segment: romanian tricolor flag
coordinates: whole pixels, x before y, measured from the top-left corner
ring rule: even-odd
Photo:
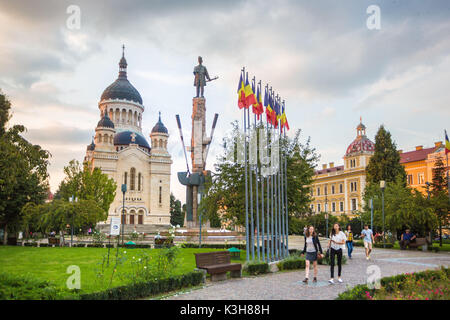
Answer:
[[[274,125],[274,117],[276,120],[276,116],[274,111],[272,108],[272,99],[270,94],[266,88],[265,92],[264,105],[266,108],[266,116],[267,122],[273,125]]]
[[[445,131],[445,152],[446,154],[450,153],[450,143],[446,130]]]
[[[252,106],[252,110],[257,116],[258,121],[260,119],[260,115],[264,112],[263,104],[262,104],[260,88],[259,86],[257,89],[257,103]]]
[[[248,79],[248,74],[246,80],[246,81],[244,89],[245,97],[245,107],[248,108],[252,105],[257,103],[256,98],[253,91],[252,86],[249,84]]]
[[[237,91],[238,95],[238,107],[241,109],[245,107],[246,106],[246,102],[244,88],[244,83],[242,75],[242,72],[241,74]]]
[[[289,126],[285,112],[285,109],[283,104],[282,111],[282,115],[280,116],[281,126],[282,129],[285,128],[288,130],[290,129]]]

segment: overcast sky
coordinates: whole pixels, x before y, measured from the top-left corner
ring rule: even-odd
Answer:
[[[224,1],[165,0],[157,1],[65,1],[61,0],[43,1],[0,0],[0,87],[13,103],[11,124],[24,124],[28,129],[27,138],[51,152],[50,182],[53,193],[63,177],[63,167],[73,158],[82,161],[99,117],[98,103],[103,90],[117,78],[121,47],[125,43],[128,66],[128,78],[141,94],[145,108],[143,119],[143,132],[146,138],[157,120],[158,111],[162,111],[162,120],[169,130],[169,150],[173,157],[171,188],[175,195],[184,201],[184,190],[177,180],[176,172],[186,169],[175,117],[180,113],[186,141],[190,140],[190,119],[194,92],[192,71],[200,54],[210,75],[220,77],[205,88],[208,134],[214,113],[219,113],[218,125],[208,160],[209,170],[221,149],[219,145],[231,122],[240,118],[236,102],[236,89],[240,70],[244,65],[251,75],[273,87],[286,102],[286,110],[291,130],[289,134],[300,128],[304,140],[310,135],[312,144],[321,156],[320,164],[331,162],[340,165],[346,149],[355,137],[360,115],[367,128],[367,134],[372,141],[381,123],[390,131],[400,150],[410,150],[419,145],[430,146],[443,139],[443,128],[449,129],[450,109],[450,1]],[[380,30],[369,30],[365,22],[370,15],[366,11],[369,5],[378,5],[381,11]],[[67,26],[69,5],[77,5],[81,11],[80,29],[72,29]]]

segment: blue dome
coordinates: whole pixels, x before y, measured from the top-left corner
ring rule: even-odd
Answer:
[[[142,99],[139,93],[129,81],[125,78],[119,78],[105,89],[101,97],[101,100],[120,99],[124,100],[133,101],[142,104]]]
[[[168,134],[168,130],[164,125],[161,120],[161,113],[159,113],[159,120],[153,128],[151,132],[152,133],[163,133]]]
[[[114,124],[109,117],[106,111],[104,115],[97,124],[97,127],[103,127],[110,128],[114,128]]]
[[[142,104],[142,99],[139,93],[132,84],[128,81],[127,76],[127,63],[123,53],[122,57],[119,63],[119,75],[116,81],[115,81],[102,92],[101,100],[120,99],[136,102]]]
[[[150,150],[150,147],[148,143],[144,137],[140,134],[136,132],[130,131],[122,131],[124,132],[117,133],[114,138],[114,145],[118,146],[119,145],[128,145],[131,143],[137,144],[142,147],[146,148]],[[135,136],[135,140],[133,143],[132,138],[133,133]]]

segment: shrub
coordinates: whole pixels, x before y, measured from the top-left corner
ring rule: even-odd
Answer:
[[[255,275],[269,273],[270,269],[269,268],[269,264],[266,262],[250,262],[244,266],[244,271],[251,275]]]
[[[448,299],[450,293],[448,289],[450,269],[442,267],[440,270],[429,270],[422,272],[410,274],[402,274],[380,279],[381,289],[377,290],[373,289],[369,289],[367,285],[363,284],[358,285],[351,289],[339,294],[337,300],[352,300],[393,299]]]
[[[67,289],[61,288],[48,281],[43,281],[35,278],[29,275],[21,276],[13,275],[4,273],[0,273],[0,300],[46,300],[69,299],[78,299],[78,294],[74,291],[70,291]]]
[[[127,300],[141,298],[176,290],[183,288],[183,287],[194,286],[198,285],[202,283],[203,275],[201,272],[194,272],[196,271],[182,275],[169,277],[167,278],[151,280],[146,282],[140,282],[118,287],[113,288],[103,291],[80,295],[80,299],[85,300]]]
[[[287,270],[300,269],[305,268],[305,259],[302,257],[295,255],[293,255],[281,261],[277,264],[279,270]]]

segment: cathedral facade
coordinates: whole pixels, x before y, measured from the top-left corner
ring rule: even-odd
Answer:
[[[170,225],[170,180],[172,159],[167,149],[169,135],[167,129],[161,121],[161,113],[159,119],[150,134],[151,147],[142,133],[142,115],[145,109],[140,94],[129,81],[127,77],[127,62],[123,54],[119,64],[119,74],[117,79],[104,90],[98,105],[100,112],[100,119],[95,130],[95,137],[91,144],[87,146],[85,160],[91,168],[97,167],[115,181],[117,185],[116,196],[110,206],[108,219],[101,224],[109,224],[111,217],[122,217],[122,223],[126,226],[153,225],[166,226]],[[123,206],[122,184],[127,184],[127,189]]]

